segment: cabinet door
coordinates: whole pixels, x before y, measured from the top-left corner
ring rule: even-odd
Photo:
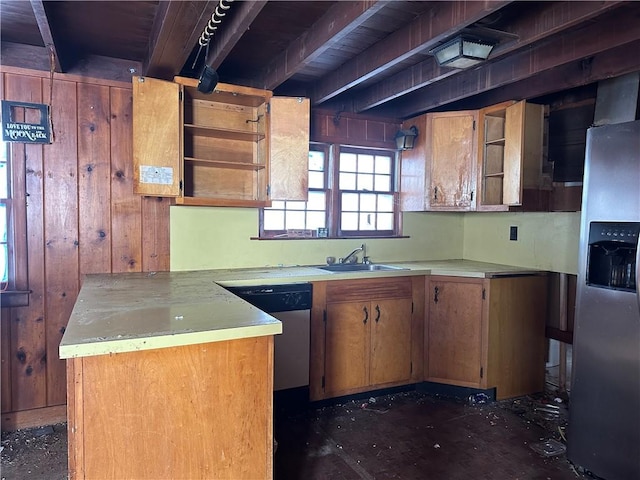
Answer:
[[[481,383],[482,354],[483,304],[482,294],[483,286],[481,282],[457,282],[432,278],[430,283],[427,356],[428,360],[428,380],[464,386],[479,387]]]
[[[371,315],[369,302],[348,302],[346,303],[327,303],[325,334],[325,392],[328,396],[332,394],[362,387],[369,384],[370,329]]]
[[[374,385],[395,382],[409,381],[411,377],[411,343],[412,299],[390,299],[371,302],[371,314],[373,318],[371,324],[371,360],[370,383]]]
[[[428,125],[427,139],[429,152],[430,174],[429,204],[431,210],[473,210],[475,205],[474,196],[476,184],[476,147],[475,122],[477,114],[473,111],[463,111],[432,114],[428,114]]]
[[[135,76],[133,80],[133,154],[134,176],[134,193],[153,196],[180,196],[181,162],[181,102],[179,101],[180,85],[147,77]]]
[[[309,99],[300,97],[295,98],[279,97],[272,97],[270,105],[271,128],[270,147],[270,194],[271,200],[307,200],[308,192],[308,162],[309,146],[310,112]]]
[[[532,104],[522,101],[506,108],[505,136],[505,150],[504,169],[505,179],[503,199],[503,203],[507,205],[522,205],[523,188],[539,189],[541,185],[543,154],[544,106]]]

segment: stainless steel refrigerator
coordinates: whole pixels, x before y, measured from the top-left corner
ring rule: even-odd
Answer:
[[[640,235],[640,121],[635,121],[589,128],[587,138],[581,221],[578,280],[573,350],[573,375],[570,395],[567,452],[568,459],[599,477],[609,480],[640,479],[640,299],[638,290],[639,264],[638,239]]]

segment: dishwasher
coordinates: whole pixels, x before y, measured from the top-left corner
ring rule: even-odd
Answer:
[[[288,284],[233,287],[224,287],[230,292],[281,321],[283,333],[274,336],[274,391],[303,387],[309,387],[310,329],[310,314],[312,299],[312,286],[309,282]]]

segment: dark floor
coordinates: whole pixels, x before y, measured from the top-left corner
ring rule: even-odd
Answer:
[[[511,401],[477,404],[411,391],[355,400],[297,412],[276,410],[275,435],[278,445],[274,462],[276,479],[427,479],[557,480],[587,478],[573,469],[563,453],[553,457],[538,453],[531,447],[541,447],[546,440],[555,439],[563,443],[566,414],[565,403],[557,401],[553,395],[525,397]],[[2,434],[2,479],[61,480],[66,478],[66,436],[63,424],[47,430],[27,430]]]
[[[546,440],[559,440],[562,445],[567,411],[555,398],[546,396],[520,398],[516,400],[471,405],[464,401],[447,399],[414,391],[361,400],[355,400],[299,414],[280,415],[276,422],[275,431],[278,447],[275,457],[276,479],[448,479],[537,480],[586,478],[575,470],[564,455],[546,456],[551,451],[542,449],[543,454],[538,453],[531,447],[541,447]]]

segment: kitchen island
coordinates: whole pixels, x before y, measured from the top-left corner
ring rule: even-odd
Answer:
[[[201,478],[271,478],[273,446],[273,335],[281,333],[281,322],[234,296],[215,283],[208,271],[88,275],[85,279],[59,348],[60,357],[67,360],[67,399],[70,478],[153,479]]]

